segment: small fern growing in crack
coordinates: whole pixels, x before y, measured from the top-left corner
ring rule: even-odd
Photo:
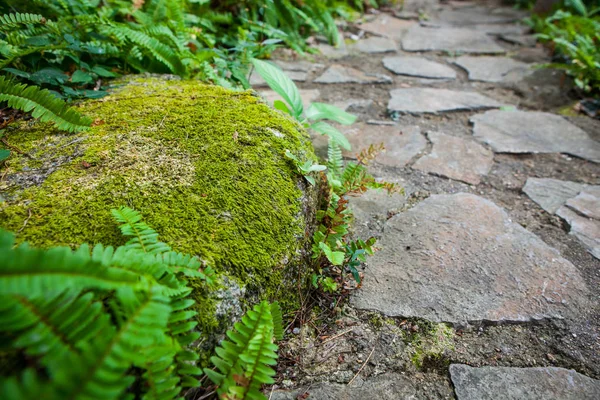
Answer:
[[[267,399],[260,391],[261,385],[274,383],[273,377],[276,372],[270,367],[276,364],[278,347],[272,341],[283,338],[282,314],[278,303],[270,304],[264,301],[257,305],[244,316],[241,322],[235,323],[235,329],[227,332],[228,339],[224,340],[211,360],[218,370],[205,369],[205,373],[217,387],[217,392],[220,398],[225,399],[252,400]]]

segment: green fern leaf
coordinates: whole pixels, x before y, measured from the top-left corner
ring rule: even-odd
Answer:
[[[281,308],[278,302],[273,302],[271,305],[271,312],[273,323],[273,335],[276,340],[282,340],[284,335],[283,322],[283,317]]]
[[[120,228],[123,235],[133,237],[127,243],[125,247],[129,249],[137,249],[152,254],[160,254],[171,250],[170,246],[158,240],[158,233],[142,221],[142,217],[140,213],[127,207],[121,207],[118,209],[112,209],[111,212],[114,218],[117,222],[121,223]]]
[[[34,86],[28,86],[24,84],[18,84],[0,75],[0,101],[6,101],[10,107],[27,112],[32,112],[32,116],[39,119],[43,122],[49,121],[55,123],[59,129],[73,132],[85,130],[89,129],[92,121],[88,118],[83,116],[73,109],[68,106],[65,102],[57,98],[50,91]]]
[[[40,23],[45,20],[42,15],[26,13],[9,13],[11,14],[0,15],[0,31],[5,31],[19,26],[22,24],[29,24]]]

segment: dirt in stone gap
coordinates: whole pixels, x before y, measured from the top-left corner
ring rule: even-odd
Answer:
[[[554,366],[573,369],[595,379],[600,379],[600,261],[592,257],[569,231],[561,219],[544,211],[521,191],[528,177],[551,178],[600,185],[600,165],[574,157],[558,154],[495,154],[492,169],[479,185],[474,186],[410,169],[413,161],[403,168],[371,167],[374,176],[399,183],[406,188],[407,201],[404,207],[408,209],[432,194],[468,192],[487,198],[506,210],[513,221],[520,224],[556,249],[579,269],[591,293],[593,306],[575,320],[559,320],[514,324],[456,327],[400,318],[387,318],[379,314],[355,310],[344,301],[317,299],[301,323],[295,322],[281,346],[277,388],[290,388],[326,381],[344,383],[363,379],[386,372],[398,372],[414,382],[418,398],[431,399],[455,398],[448,374],[448,364],[453,363],[476,365],[527,367]],[[406,87],[429,87],[474,90],[502,102],[527,110],[552,111],[571,106],[576,102],[567,80],[552,71],[542,70],[523,82],[509,84],[469,83],[465,72],[448,61],[448,55],[440,53],[424,53],[427,58],[446,63],[458,72],[458,81],[436,81],[396,76],[382,66],[381,59],[391,54],[367,55],[352,55],[336,60],[319,57],[315,60],[326,65],[340,64],[372,73],[388,75],[394,79],[393,84],[300,84],[300,88],[321,90],[320,101],[334,104],[352,99],[370,99],[374,103],[348,110],[358,115],[360,120],[392,120],[386,109],[390,89]],[[472,137],[470,117],[478,112],[457,112],[438,115],[406,115],[394,116],[398,125],[418,125],[422,132],[437,131],[460,137]],[[600,121],[581,116],[569,117],[569,121],[583,129],[595,140],[600,140]],[[549,58],[542,48],[520,49],[511,48],[514,58],[542,62]],[[376,237],[382,223],[372,223]],[[380,217],[390,219],[391,213]]]

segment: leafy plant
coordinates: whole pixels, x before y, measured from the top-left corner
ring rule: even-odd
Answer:
[[[270,304],[264,301],[247,312],[242,321],[235,324],[235,330],[227,330],[227,337],[216,350],[217,355],[210,358],[219,372],[205,368],[204,372],[217,387],[217,392],[220,398],[224,399],[253,400],[267,398],[260,391],[261,385],[274,383],[273,377],[276,372],[270,367],[276,364],[278,347],[272,341],[281,340],[283,336],[282,314],[278,302]]]
[[[326,135],[341,147],[350,150],[350,144],[346,137],[336,128],[324,120],[330,120],[345,125],[350,125],[356,121],[356,116],[348,113],[334,106],[322,103],[312,103],[305,112],[299,91],[294,82],[280,69],[276,66],[270,63],[256,59],[252,59],[252,63],[258,73],[272,89],[284,99],[285,103],[279,100],[275,100],[274,107],[277,109],[290,115],[301,123],[307,128],[312,129],[321,134]]]
[[[63,399],[67,398],[110,399],[139,396],[148,399],[171,399],[180,397],[184,387],[199,386],[196,378],[202,371],[192,364],[199,356],[188,346],[201,335],[194,331],[196,311],[192,308],[194,302],[189,296],[192,290],[187,286],[187,278],[201,279],[208,287],[214,285],[214,273],[209,267],[202,269],[200,261],[193,257],[175,252],[167,245],[159,241],[157,233],[143,223],[139,213],[125,207],[112,211],[124,235],[132,238],[127,244],[118,248],[82,245],[75,251],[65,247],[57,247],[45,250],[31,248],[26,243],[15,247],[13,234],[0,231],[0,283],[3,289],[0,299],[0,323],[4,349],[11,351],[11,357],[27,357],[27,366],[23,371],[13,370],[13,376],[2,378],[0,397],[7,399],[36,398]]]
[[[295,164],[298,170],[311,185],[315,185],[315,178],[309,175],[314,172],[318,172],[326,170],[326,166],[317,164],[315,164],[310,160],[308,160],[303,163],[292,153],[288,150],[286,150],[285,155],[287,158],[292,160]]]

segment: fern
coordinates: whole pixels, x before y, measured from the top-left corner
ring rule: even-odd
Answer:
[[[220,346],[215,350],[217,355],[212,357],[211,360],[218,370],[205,369],[206,374],[217,386],[217,393],[223,398],[244,400],[267,399],[260,391],[261,385],[274,383],[272,376],[276,373],[270,366],[276,364],[277,354],[277,346],[272,343],[275,337],[282,337],[283,330],[281,320],[281,311],[277,303],[270,305],[265,300],[246,313],[241,322],[235,323],[235,329],[227,332],[228,340],[223,341]]]
[[[0,101],[6,101],[9,106],[26,112],[32,112],[32,116],[39,119],[43,122],[53,122],[59,129],[74,132],[89,129],[92,121],[88,118],[83,116],[73,109],[68,106],[65,102],[57,98],[50,91],[34,86],[28,86],[24,84],[18,84],[0,75]]]
[[[28,13],[9,13],[11,14],[0,15],[0,31],[6,31],[19,26],[23,24],[30,24],[41,23],[45,22],[44,18],[41,15]]]

